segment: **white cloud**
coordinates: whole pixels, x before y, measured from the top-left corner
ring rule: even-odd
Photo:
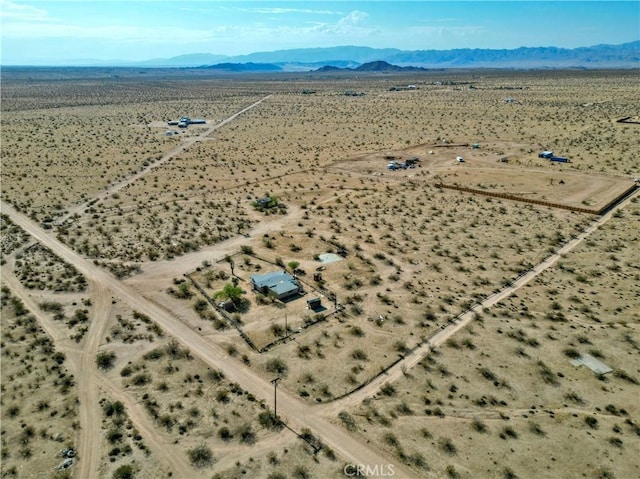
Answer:
[[[368,13],[361,11],[355,10],[339,20],[338,25],[346,26],[349,25],[356,25],[365,21],[369,17]]]
[[[3,27],[3,37],[18,39],[67,38],[108,40],[114,42],[177,43],[193,43],[195,37],[200,41],[209,41],[214,40],[217,33],[225,33],[227,27],[221,27],[217,29],[199,30],[171,27],[137,27],[121,25],[91,26],[84,26],[64,24],[39,24],[20,22],[14,22]]]
[[[27,5],[20,4],[7,0],[0,0],[0,17],[3,20],[9,20],[23,22],[31,21],[36,22],[46,22],[53,21],[46,10]]]
[[[448,36],[455,37],[471,37],[486,34],[486,30],[480,26],[464,26],[420,26],[408,27],[407,31],[414,35],[422,36],[426,38],[433,37],[444,37]]]
[[[241,11],[254,13],[265,14],[284,14],[293,13],[310,14],[333,15],[342,15],[343,13],[339,11],[325,10],[301,9],[290,8],[266,7],[257,7],[259,8],[241,9]]]

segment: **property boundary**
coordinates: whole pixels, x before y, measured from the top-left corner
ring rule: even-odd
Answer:
[[[582,213],[598,215],[602,215],[612,209],[613,207],[632,193],[639,187],[637,183],[635,183],[603,207],[599,209],[593,209],[578,207],[557,203],[521,197],[510,194],[493,192],[449,184],[440,183],[435,185],[438,188],[443,188],[455,190],[492,197],[505,199],[539,205]]]
[[[323,314],[316,314],[312,320],[306,321],[299,327],[297,331],[285,331],[285,335],[278,338],[260,348],[258,348],[248,335],[244,331],[241,323],[237,321],[212,298],[207,293],[204,289],[191,275],[196,271],[202,270],[199,267],[194,270],[183,274],[196,289],[225,321],[231,326],[237,330],[241,337],[250,348],[256,352],[261,354],[266,352],[278,345],[294,339],[295,336],[308,328],[326,320],[331,316],[343,310],[342,305],[336,304],[336,307]],[[335,293],[319,285],[315,285],[303,280],[297,275],[295,279],[312,290],[324,294],[327,298],[335,300]],[[253,253],[248,253],[236,252],[219,259],[214,262],[219,263],[226,261],[233,256],[241,254],[246,254],[264,262],[283,268],[282,265]]]

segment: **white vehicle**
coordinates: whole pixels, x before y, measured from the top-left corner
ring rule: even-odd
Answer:
[[[456,160],[457,162],[461,163],[465,161],[463,158],[464,157],[458,156],[457,155]]]

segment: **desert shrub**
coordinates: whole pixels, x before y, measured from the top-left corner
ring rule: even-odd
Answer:
[[[112,402],[106,401],[105,402],[102,407],[104,412],[105,416],[110,417],[114,415],[119,416],[125,413],[125,408],[123,403],[119,401]]]
[[[135,470],[133,466],[129,464],[125,465],[122,465],[117,468],[112,475],[112,479],[135,479]]]
[[[285,361],[280,358],[272,358],[267,361],[266,365],[266,369],[268,372],[275,373],[279,374],[285,377],[288,371],[288,367]]]
[[[507,437],[515,439],[519,437],[516,431],[510,426],[505,426],[500,434],[500,438],[506,439]]]
[[[271,429],[281,429],[283,426],[280,420],[274,414],[269,411],[264,411],[259,414],[259,422],[263,427]]]
[[[578,393],[574,391],[569,391],[571,392],[566,393],[564,397],[568,400],[580,405],[585,404],[584,400]]]
[[[438,446],[439,446],[441,450],[450,455],[454,455],[457,453],[457,449],[453,442],[449,438],[443,437],[438,442]]]
[[[615,369],[613,373],[615,377],[625,380],[631,383],[636,385],[640,384],[638,380],[635,377],[631,376],[625,371],[621,369]]]
[[[542,378],[544,382],[550,384],[558,386],[559,382],[556,376],[548,366],[542,361],[538,361],[537,366],[538,364],[538,371]]]
[[[214,459],[213,454],[210,448],[203,444],[187,451],[187,453],[193,466],[199,468],[209,466],[213,463]]]
[[[166,353],[173,359],[184,359],[182,358],[190,359],[191,355],[189,350],[185,348],[181,348],[180,344],[175,339],[171,339],[167,344],[165,348]]]
[[[453,465],[448,465],[445,470],[446,474],[449,479],[458,479],[462,476],[458,473]]]
[[[563,350],[564,355],[572,359],[576,359],[582,356],[581,355],[575,348],[567,348]]]
[[[609,443],[615,447],[622,448],[623,446],[623,440],[617,437],[610,437],[608,440]]]
[[[383,438],[384,442],[391,446],[395,447],[399,447],[400,443],[396,436],[392,432],[388,432],[384,434]]]
[[[411,463],[416,467],[421,469],[428,470],[430,469],[423,454],[419,453],[420,452],[415,452],[408,458]]]
[[[405,402],[407,401],[403,401],[395,407],[399,414],[407,415],[411,415],[414,413],[410,406]]]
[[[134,376],[131,381],[133,385],[137,386],[141,386],[151,382],[151,376],[147,373],[141,373]]]
[[[593,416],[586,416],[584,419],[584,421],[589,427],[593,429],[597,429],[598,427],[598,419]]]
[[[338,417],[342,422],[345,427],[348,431],[353,432],[357,429],[357,425],[355,421],[351,415],[346,411],[341,411],[338,415]]]
[[[175,421],[173,417],[168,414],[167,414],[160,416],[158,419],[158,423],[169,431],[171,431],[174,425],[175,425]]]
[[[456,349],[459,349],[460,347],[460,346],[456,339],[451,337],[452,338],[447,339],[446,343],[445,344],[449,347]]]
[[[362,350],[361,349],[357,349],[353,351],[351,355],[353,359],[359,360],[366,361],[368,358],[367,354]]]
[[[252,429],[250,424],[243,424],[238,430],[238,434],[240,437],[240,442],[251,445],[256,443],[256,434]]]
[[[15,405],[11,405],[13,406],[9,406],[6,410],[8,417],[13,418],[17,417],[19,415],[20,411],[20,410],[19,406]]]
[[[363,337],[365,336],[365,332],[358,326],[354,326],[350,329],[350,333],[354,336],[359,337]]]
[[[396,390],[394,386],[393,385],[389,383],[385,383],[380,389],[381,393],[387,396],[392,396],[396,394]]]
[[[163,349],[159,348],[156,348],[148,352],[143,355],[143,359],[148,360],[157,360],[163,357],[164,353]]]
[[[96,364],[98,368],[106,371],[112,368],[116,359],[116,354],[113,352],[100,352],[96,357]]]
[[[394,342],[393,346],[395,350],[396,351],[401,354],[406,354],[409,350],[409,348],[404,341],[399,340],[399,341]]]
[[[606,468],[601,468],[596,471],[596,475],[594,477],[598,479],[615,479],[615,476],[611,470]]]
[[[503,471],[503,478],[506,479],[518,479],[518,477],[514,471],[507,467]]]
[[[487,428],[486,424],[477,418],[474,418],[474,419],[472,423],[472,428],[476,431],[482,433],[483,433],[487,432]]]
[[[300,437],[312,447],[317,451],[323,446],[319,438],[315,436],[309,428],[303,428],[301,431]]]
[[[539,424],[533,421],[529,421],[529,430],[533,433],[540,436],[545,436],[546,434]]]
[[[228,427],[224,426],[218,430],[218,437],[222,440],[226,442],[228,442],[232,440],[233,439],[233,435],[229,429]]]
[[[221,389],[216,392],[215,398],[216,397],[217,402],[228,403],[230,400],[229,391],[226,389]]]
[[[123,435],[121,431],[117,429],[112,429],[108,431],[106,436],[108,441],[112,444],[114,444],[121,441]]]
[[[304,466],[299,465],[294,468],[293,474],[293,478],[296,479],[310,479],[311,477],[310,473],[307,470]]]

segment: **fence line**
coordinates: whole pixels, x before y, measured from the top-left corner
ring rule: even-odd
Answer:
[[[603,207],[599,209],[593,209],[578,207],[546,201],[520,197],[513,194],[492,192],[483,190],[448,184],[441,183],[434,185],[437,187],[455,190],[492,197],[539,205],[582,213],[601,215],[608,211],[639,187],[635,183]]]

